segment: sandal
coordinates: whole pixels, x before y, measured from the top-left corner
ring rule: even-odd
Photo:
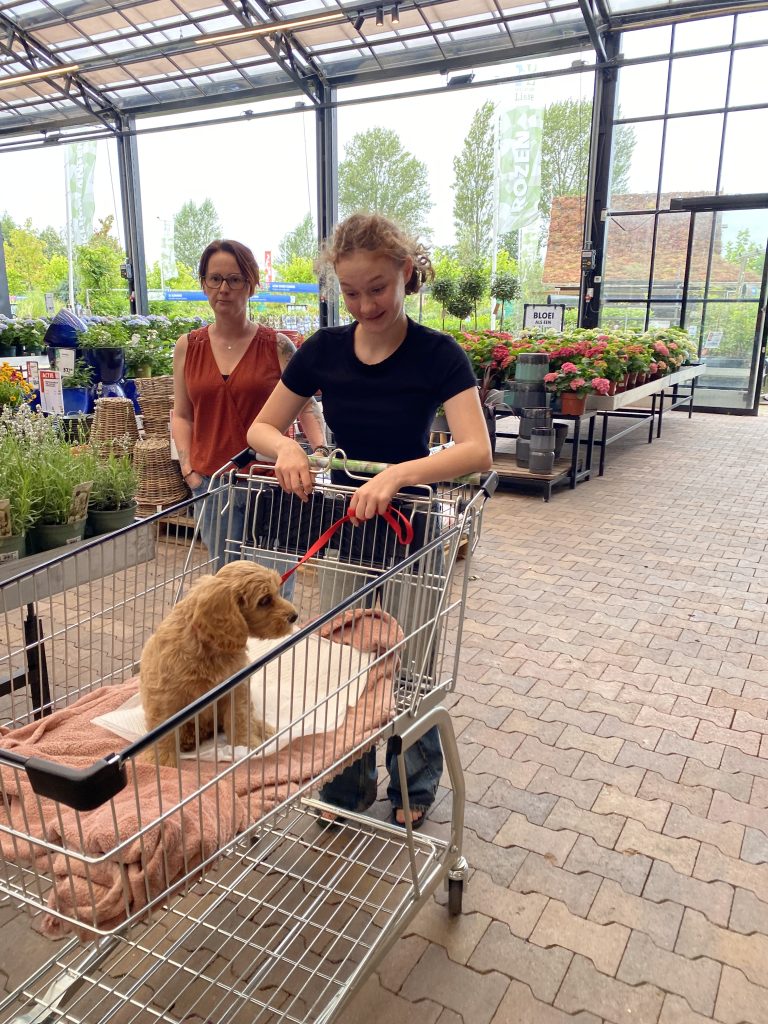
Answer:
[[[427,816],[427,809],[418,807],[417,808],[411,807],[411,813],[412,817],[411,826],[413,830],[417,830],[421,828],[426,820]],[[403,808],[393,808],[391,814],[391,822],[397,826],[404,829],[406,828],[406,821],[398,821],[397,816],[398,811],[403,811]],[[418,814],[418,818],[413,816]]]

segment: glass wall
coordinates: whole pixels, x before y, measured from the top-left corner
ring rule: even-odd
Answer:
[[[764,70],[768,56],[768,12],[754,12],[624,33],[621,43],[625,60],[636,62],[620,69],[603,278],[601,323],[633,322],[642,327],[680,324],[690,214],[670,212],[671,198],[767,192],[765,174],[755,146],[768,133],[768,92]],[[765,242],[765,225],[760,218],[723,214],[698,214],[692,242],[689,299],[685,325],[698,340],[708,365],[701,400],[704,405],[732,407],[736,377],[743,383],[750,375]],[[629,155],[620,146],[622,132],[635,140]],[[745,303],[737,309],[728,305],[738,298]]]

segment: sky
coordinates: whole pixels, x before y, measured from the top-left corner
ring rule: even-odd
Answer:
[[[309,111],[138,136],[146,253],[150,264],[159,257],[163,219],[171,219],[185,201],[212,198],[225,234],[250,244],[260,261],[266,249],[276,253],[282,237],[302,220],[308,210],[315,213],[315,116]],[[445,89],[446,79],[438,76],[386,84],[387,100],[339,108],[337,121],[339,156],[355,134],[377,125],[398,133],[404,147],[427,165],[433,205],[429,224],[434,245],[453,242],[453,158],[460,152],[474,112],[489,98],[502,110],[510,105],[514,85],[492,85],[492,78],[517,73],[515,64],[477,70],[475,82],[489,82],[471,90]],[[20,222],[30,216],[35,227],[65,227],[63,148],[0,156],[0,206]],[[706,115],[669,121],[662,191],[712,191],[715,185],[722,116]],[[753,159],[755,139],[768,137],[768,109],[729,114],[722,190],[732,192],[764,192],[763,162]],[[724,103],[727,67],[724,55],[709,55],[675,61],[670,90],[671,110],[701,110]],[[620,76],[619,101],[623,117],[640,117],[661,112],[666,86],[666,62],[623,70]],[[639,122],[635,127],[637,142],[630,172],[629,191],[656,191],[661,148],[661,122]],[[737,52],[731,86],[732,102],[765,103],[764,71],[768,46]],[[99,142],[95,179],[96,218],[120,213],[115,146]],[[593,77],[590,72],[537,80],[536,99],[544,106],[558,99],[591,99]],[[732,19],[710,19],[677,28],[676,51],[729,41]],[[625,34],[621,47],[628,58],[669,51],[669,27]],[[179,125],[194,116],[215,118],[243,112],[242,105],[223,110],[187,114],[140,124]],[[569,67],[574,60],[592,61],[591,51],[538,61],[529,66],[538,70]],[[439,94],[398,100],[397,94],[410,89],[439,87]],[[379,95],[381,86],[342,91],[344,99]],[[249,106],[257,110],[289,108],[291,100]],[[761,22],[746,23],[756,38],[768,38]]]

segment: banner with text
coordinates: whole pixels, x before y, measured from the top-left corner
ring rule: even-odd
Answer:
[[[498,234],[522,229],[537,219],[541,188],[541,158],[543,123],[543,111],[535,96],[536,79],[516,82],[512,107],[499,117]],[[531,69],[518,66],[518,73]]]
[[[94,175],[96,159],[96,141],[80,142],[66,146],[65,170],[67,197],[68,225],[73,249],[88,242],[93,234],[93,223],[95,210],[94,189]]]
[[[175,245],[174,220],[162,220],[162,230],[160,260],[160,265],[163,278],[167,280],[176,277],[178,271],[175,254]]]

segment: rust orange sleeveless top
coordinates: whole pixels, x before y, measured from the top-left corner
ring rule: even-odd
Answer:
[[[249,347],[226,380],[222,376],[213,355],[207,326],[189,333],[184,371],[187,389],[193,409],[193,423],[190,459],[192,469],[209,476],[247,446],[246,432],[282,375],[277,353],[276,331],[259,324]]]

